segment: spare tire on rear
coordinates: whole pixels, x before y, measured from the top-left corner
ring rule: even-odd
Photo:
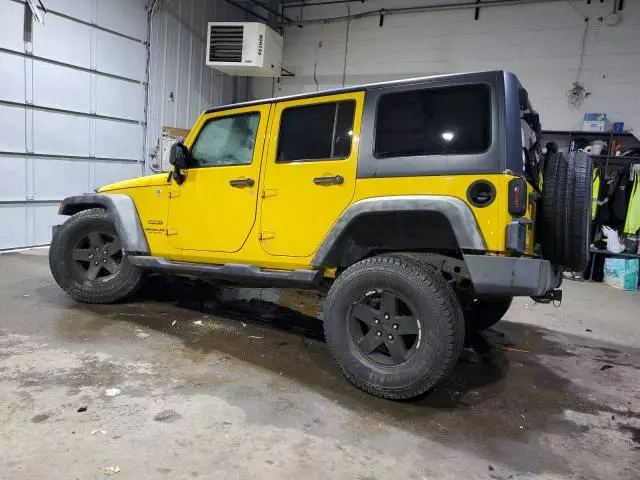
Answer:
[[[543,256],[553,263],[574,271],[581,271],[585,269],[589,259],[589,234],[591,222],[592,170],[592,159],[583,151],[574,151],[566,155],[561,153],[553,154],[549,159],[544,176],[541,211],[541,236],[540,240]]]

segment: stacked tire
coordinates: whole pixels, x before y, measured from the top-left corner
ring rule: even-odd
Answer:
[[[586,268],[589,258],[589,234],[591,223],[592,181],[592,159],[582,151],[574,151],[566,155],[562,153],[553,154],[547,164],[544,176],[541,210],[541,242],[543,256],[554,264],[563,266],[566,270],[581,271]]]

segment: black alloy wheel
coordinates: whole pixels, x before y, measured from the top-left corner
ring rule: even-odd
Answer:
[[[408,361],[420,344],[422,333],[415,312],[415,308],[411,306],[410,302],[397,293],[387,290],[376,290],[369,293],[352,307],[349,316],[349,332],[352,341],[360,353],[371,362],[386,366],[396,366],[401,365]]]
[[[119,239],[110,233],[102,231],[95,231],[84,235],[79,239],[72,250],[71,255],[74,265],[76,274],[84,281],[107,281],[114,277],[120,271],[122,264],[123,252],[121,244]]]

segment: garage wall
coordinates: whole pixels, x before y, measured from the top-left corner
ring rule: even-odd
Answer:
[[[89,192],[102,185],[147,173],[163,126],[190,127],[199,113],[207,107],[245,98],[245,81],[226,76],[204,67],[206,22],[216,20],[244,20],[246,15],[220,0],[158,0],[154,10],[150,58],[148,107],[148,129],[145,124],[147,50],[148,0],[46,0],[47,13],[42,24],[36,22],[23,1],[0,0],[0,17],[4,21],[0,33],[0,168],[4,176],[0,192],[0,250],[49,244],[51,236],[51,226],[65,220],[56,214],[60,200],[67,196]]]
[[[205,66],[207,21],[247,21],[246,13],[221,0],[163,0],[158,2],[154,11],[152,23],[149,94],[149,115],[147,137],[148,146],[147,172],[151,173],[158,163],[158,148],[163,126],[189,129],[202,111],[212,106],[246,100],[246,78],[232,77]]]
[[[36,22],[23,2],[0,0],[3,24],[0,35],[0,166],[3,176],[0,192],[0,249],[49,243],[51,225],[59,223],[57,212],[59,200],[68,195],[90,191],[100,185],[120,178],[138,175],[142,172],[143,107],[146,52],[145,45],[146,17],[144,0],[46,0],[49,11],[42,24]]]
[[[640,129],[640,34],[640,1],[625,1],[619,26],[608,27],[598,19],[613,11],[614,0],[594,0],[588,4],[586,0],[575,0],[572,5],[566,1],[480,9],[479,20],[474,20],[474,10],[438,11],[385,16],[383,28],[379,26],[379,16],[321,24],[285,27],[284,66],[296,74],[296,78],[282,78],[275,91],[279,95],[336,87],[346,85],[426,75],[489,69],[506,69],[515,72],[531,94],[531,99],[541,114],[545,128],[572,128],[580,125],[585,111],[607,112],[610,118],[625,121],[626,126]],[[566,93],[576,79],[585,24],[582,16],[589,16],[581,80],[591,93],[579,111],[568,105]],[[324,18],[348,14],[347,5],[342,4],[322,7],[285,8],[285,14],[296,19]],[[434,1],[400,0],[392,1],[368,0],[363,4],[356,2],[349,4],[351,14],[366,10],[441,3]],[[251,90],[258,96],[271,96],[271,82],[257,81]]]

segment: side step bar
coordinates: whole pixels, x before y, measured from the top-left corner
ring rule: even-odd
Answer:
[[[222,265],[178,262],[174,262],[166,258],[147,256],[128,256],[129,263],[142,268],[163,271],[179,275],[199,276],[218,279],[241,284],[253,284],[275,286],[320,286],[324,277],[319,270],[297,270],[291,271],[262,269],[254,265],[236,264],[226,264]]]

